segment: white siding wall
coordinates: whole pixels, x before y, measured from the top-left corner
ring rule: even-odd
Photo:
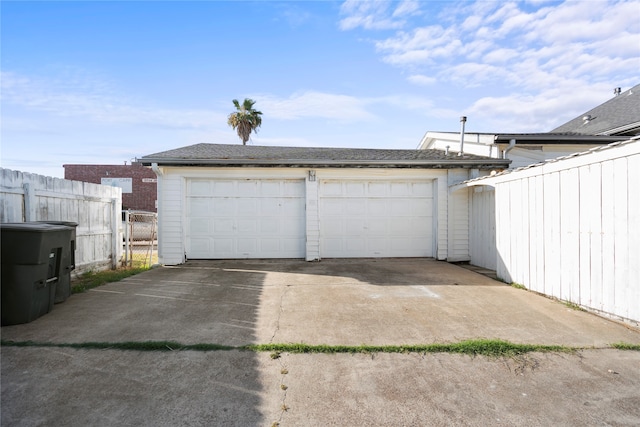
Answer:
[[[523,284],[529,289],[611,315],[640,322],[640,178],[640,141],[634,141],[584,155],[566,159],[492,178],[484,182],[496,185],[495,201],[496,207],[497,275],[506,281]]]
[[[319,211],[319,181],[317,177],[311,182],[307,177],[306,186],[306,261],[320,260],[320,234]]]
[[[494,188],[487,186],[475,186],[470,189],[471,199],[471,206],[470,229],[469,235],[470,241],[470,263],[479,266],[492,270],[496,270],[496,229],[495,206],[495,193]]]
[[[542,162],[564,156],[572,155],[573,153],[584,152],[594,147],[598,147],[602,145],[581,144],[567,145],[547,144],[536,148],[532,147],[527,148],[516,145],[507,155],[512,162],[508,168],[514,169]]]
[[[447,260],[451,262],[469,261],[470,257],[469,240],[469,196],[467,188],[449,193],[448,204],[448,249]],[[452,185],[464,181],[469,178],[468,170],[448,170],[448,185]]]
[[[119,232],[121,221],[121,188],[61,179],[0,168],[0,222],[51,221],[67,221],[79,223],[76,229],[76,251],[75,256],[76,274],[90,269],[111,268],[116,267],[121,257],[122,247]]]
[[[177,174],[166,173],[158,178],[158,220],[159,224],[158,237],[159,262],[170,265],[183,263],[185,259],[184,228],[184,219],[186,191],[186,183],[183,177]]]
[[[186,180],[190,178],[259,179],[306,179],[306,260],[319,259],[319,251],[318,183],[324,179],[351,179],[360,180],[364,179],[399,180],[431,180],[434,184],[434,249],[437,259],[447,259],[448,253],[448,175],[447,170],[405,169],[316,169],[316,181],[308,181],[308,170],[300,168],[207,168],[185,167],[160,167],[158,184],[159,246],[160,262],[168,265],[184,263],[185,259],[185,237],[184,228],[186,211],[184,207],[186,195]],[[467,232],[468,223],[462,231],[458,231],[456,235]],[[468,212],[468,205],[464,209]],[[468,254],[468,247],[464,250]]]

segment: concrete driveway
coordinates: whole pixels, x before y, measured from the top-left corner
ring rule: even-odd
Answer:
[[[284,354],[274,359],[271,354],[237,350],[205,352],[191,351],[153,352],[77,349],[54,347],[2,347],[2,425],[236,425],[240,426],[363,425],[636,425],[640,423],[640,352],[607,349],[616,342],[640,343],[640,331],[522,290],[515,289],[457,266],[428,259],[373,259],[364,260],[325,260],[313,264],[301,261],[192,261],[180,267],[162,267],[73,297],[33,323],[2,328],[2,340],[66,343],[174,340],[185,344],[212,343],[236,346],[265,343],[373,345],[447,343],[480,338],[508,340],[515,343],[550,344],[594,348],[573,353],[536,353],[505,359],[445,354],[358,354],[318,355]]]

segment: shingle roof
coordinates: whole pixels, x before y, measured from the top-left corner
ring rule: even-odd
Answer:
[[[596,107],[560,126],[552,130],[551,133],[564,133],[586,135],[625,135],[630,136],[640,134],[640,84],[639,84]],[[586,121],[584,117],[591,117]]]
[[[447,154],[442,150],[390,149],[328,148],[322,147],[279,147],[201,143],[176,149],[148,155],[138,159],[145,165],[156,163],[160,165],[238,166],[289,166],[304,167],[308,166],[319,167],[406,167],[441,168],[473,167],[478,168],[502,168],[508,166],[509,160],[467,154],[460,156],[454,153]]]

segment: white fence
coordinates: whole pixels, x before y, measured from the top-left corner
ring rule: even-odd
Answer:
[[[121,188],[61,179],[0,168],[0,222],[51,221],[69,221],[78,223],[76,230],[76,249],[75,260],[77,273],[93,269],[116,268],[122,253],[121,237],[119,232],[121,221]]]
[[[612,316],[640,322],[640,139],[612,145],[581,154],[513,172],[468,182],[469,186],[480,185],[489,191],[476,192],[473,188],[469,190],[472,198],[471,263],[492,268],[491,242],[491,211],[490,207],[491,187],[495,187],[495,267],[498,276],[507,282],[519,283],[532,290]]]
[[[471,207],[469,234],[470,246],[469,245],[471,264],[493,270],[497,270],[496,231],[495,204],[495,192],[493,187],[485,186],[476,186],[470,189]]]

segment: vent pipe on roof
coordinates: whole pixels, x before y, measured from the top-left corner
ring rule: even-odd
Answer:
[[[614,96],[617,96],[621,94],[621,89],[620,87],[616,87],[615,89],[614,87]]]
[[[460,150],[458,154],[458,156],[462,156],[464,154],[463,145],[464,143],[465,125],[467,118],[466,116],[461,116],[460,119],[461,124],[460,141]]]
[[[503,151],[503,159],[508,159],[508,153],[515,147],[516,143],[516,139],[510,139],[508,147]]]

